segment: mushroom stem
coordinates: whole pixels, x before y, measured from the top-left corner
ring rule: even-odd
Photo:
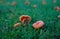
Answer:
[[[28,22],[28,20],[26,18],[23,23],[25,26]]]

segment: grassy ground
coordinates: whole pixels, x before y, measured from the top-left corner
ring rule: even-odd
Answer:
[[[58,1],[55,3],[53,3],[53,0],[46,0],[46,5],[42,5],[42,0],[28,0],[30,1],[30,5],[26,5],[25,2],[25,0],[0,0],[0,39],[60,39],[60,19],[56,16],[60,15],[60,11],[57,12],[54,8],[56,6],[60,6],[60,0],[56,0]],[[16,28],[13,27],[14,24],[18,22],[19,22],[19,17],[22,15],[27,15],[31,16],[32,19],[30,23],[25,27],[22,26],[22,25]],[[35,30],[32,26],[33,23],[39,20],[40,20],[41,20],[45,22],[45,24],[42,28]],[[12,2],[16,2],[16,6],[12,6]],[[33,8],[34,3],[35,4],[37,5],[37,8]],[[10,3],[10,4],[9,5],[9,3]]]

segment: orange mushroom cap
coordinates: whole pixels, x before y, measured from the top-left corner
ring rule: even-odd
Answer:
[[[59,6],[56,6],[55,9],[57,11],[59,11],[60,10]]]
[[[31,3],[27,0],[26,0],[25,4],[29,5]]]
[[[46,5],[47,4],[45,0],[43,0],[42,3],[44,5]]]
[[[31,17],[27,15],[23,15],[19,17],[19,19],[23,24],[25,20],[29,22],[31,21]]]
[[[44,23],[43,21],[37,21],[37,22],[33,24],[33,27],[36,29],[43,27]]]
[[[35,8],[37,8],[37,5],[35,4],[32,6]]]
[[[16,2],[12,2],[12,6],[15,6],[16,4]]]
[[[14,23],[14,27],[16,27],[20,26],[20,23],[16,23],[15,25]]]
[[[26,1],[25,4],[29,5],[31,3],[28,1]]]

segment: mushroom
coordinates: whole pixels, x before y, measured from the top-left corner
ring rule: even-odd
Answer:
[[[60,18],[60,15],[58,15],[58,18]]]
[[[16,2],[12,2],[12,6],[15,6],[16,4]]]
[[[56,3],[57,1],[58,0],[53,0],[53,3]]]
[[[41,21],[37,21],[37,22],[33,24],[33,26],[35,29],[39,29],[39,28],[43,27],[44,23],[44,22],[40,20]]]
[[[27,0],[26,0],[25,4],[29,5],[31,3]]]
[[[56,6],[55,9],[57,11],[59,11],[60,10],[59,6]]]
[[[14,23],[14,27],[16,27],[20,26],[20,23],[16,23],[15,25]]]
[[[35,8],[38,6],[35,4],[32,6]]]
[[[46,5],[47,4],[45,0],[43,0],[42,3],[44,5]]]
[[[31,17],[27,15],[23,15],[19,17],[19,19],[25,26],[27,22],[28,24],[31,20]]]

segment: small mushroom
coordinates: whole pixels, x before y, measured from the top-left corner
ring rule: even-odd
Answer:
[[[14,27],[16,27],[20,26],[20,23],[16,23],[15,25],[14,23]]]
[[[37,5],[35,4],[34,3],[33,8],[37,8]]]
[[[46,5],[47,4],[45,0],[43,0],[42,3],[44,5]]]
[[[60,15],[58,15],[58,18],[60,18]]]
[[[56,6],[55,9],[57,11],[59,11],[60,10],[59,6]]]
[[[12,2],[12,6],[16,6],[16,2]]]
[[[39,29],[39,28],[43,27],[44,23],[43,21],[37,21],[37,22],[33,24],[33,26],[35,29]]]
[[[28,24],[31,20],[31,17],[27,15],[23,15],[19,17],[19,19],[25,26],[27,22]]]
[[[57,1],[58,0],[53,0],[53,3],[56,3]]]
[[[27,0],[26,0],[25,4],[28,5],[31,3]]]

